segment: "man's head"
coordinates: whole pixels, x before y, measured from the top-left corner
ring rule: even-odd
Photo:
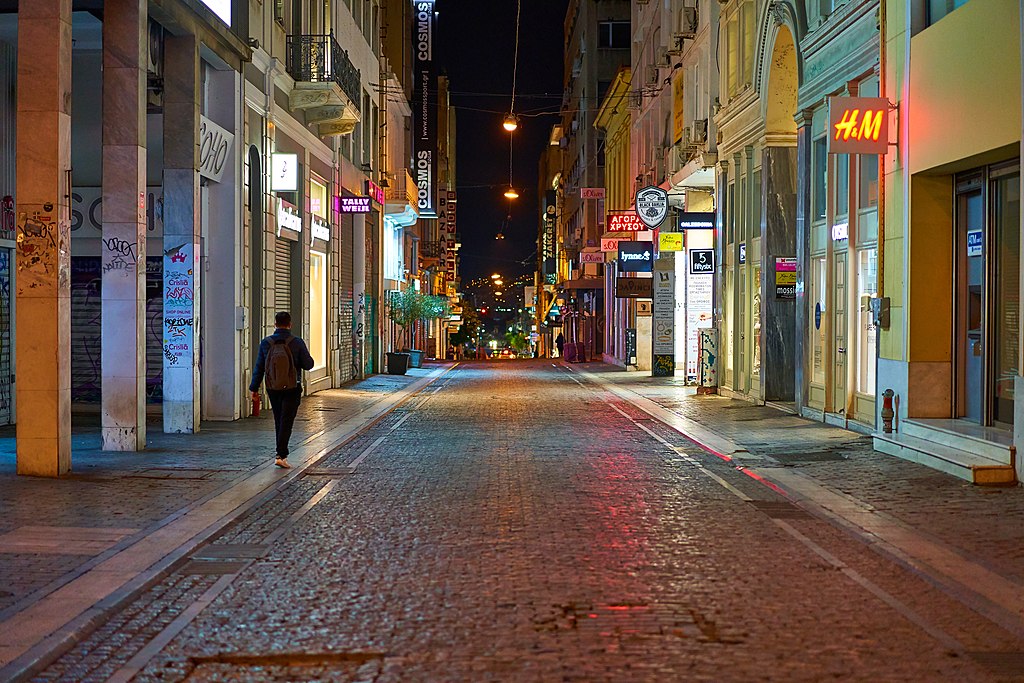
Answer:
[[[282,311],[275,314],[275,326],[280,329],[291,329],[292,321],[290,313],[286,311]]]

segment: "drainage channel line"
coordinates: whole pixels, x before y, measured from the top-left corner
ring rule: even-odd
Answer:
[[[411,417],[412,413],[407,413],[401,418],[391,427],[389,431],[394,431],[398,429],[405,421]],[[417,408],[421,407],[422,403],[417,407]]]
[[[846,564],[784,520],[772,519],[775,524],[831,566],[862,587],[951,651],[961,653],[966,651],[965,646],[943,630],[933,625],[909,606]],[[630,416],[610,401],[607,394],[602,394],[602,398],[616,411],[636,426],[673,451],[681,458],[721,485],[744,502],[753,502],[752,498],[736,488],[717,475],[709,471],[693,458]]]
[[[139,673],[179,634],[215,600],[252,561],[248,561],[241,565],[238,571],[222,576],[193,603],[189,606],[153,638],[127,662],[107,679],[107,683],[128,683]],[[276,542],[327,496],[340,480],[332,480],[327,483],[273,532],[266,537],[264,544],[269,546]]]

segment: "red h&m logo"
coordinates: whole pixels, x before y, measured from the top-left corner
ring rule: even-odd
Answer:
[[[883,98],[830,97],[829,102],[830,134],[829,154],[860,154],[883,155],[887,153],[889,144],[888,127],[889,102]]]

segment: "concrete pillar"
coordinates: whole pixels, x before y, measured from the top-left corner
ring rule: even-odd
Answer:
[[[163,375],[163,431],[170,433],[192,433],[198,431],[200,422],[199,360],[200,262],[200,216],[198,163],[199,101],[199,43],[194,35],[167,37],[165,44],[164,79],[164,233],[163,244],[164,288]]]
[[[242,398],[248,398],[247,386],[239,387],[242,380],[243,322],[238,308],[242,301],[242,273],[243,243],[242,230],[241,135],[236,135],[227,153],[223,174],[217,182],[209,181],[205,188],[208,198],[203,260],[206,276],[203,287],[204,293],[203,352],[205,360],[202,375],[203,389],[203,415],[205,419],[231,421],[242,416]],[[229,132],[242,130],[241,93],[241,77],[237,71],[209,69],[206,74],[206,116]]]
[[[366,333],[366,219],[364,214],[354,214],[353,219],[353,233],[352,248],[353,270],[353,309],[355,318],[354,325],[355,330],[353,339],[355,357],[356,379],[364,379],[366,374],[366,349],[365,345]]]
[[[105,6],[103,29],[103,218],[101,255],[102,269],[102,438],[104,450],[135,451],[144,449],[146,441],[146,216],[146,105],[148,29],[146,0],[108,0]]]
[[[16,350],[17,469],[18,474],[56,477],[71,470],[70,367],[70,220],[69,203],[71,107],[71,0],[36,0],[19,4],[16,168],[17,227]]]

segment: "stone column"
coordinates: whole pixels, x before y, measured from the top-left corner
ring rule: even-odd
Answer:
[[[779,298],[775,281],[777,258],[797,258],[796,211],[797,149],[793,147],[770,146],[764,148],[762,160],[762,182],[764,187],[762,211],[762,274],[766,279],[765,298],[762,303],[763,319],[761,335],[762,339],[762,381],[765,401],[794,401],[795,372],[793,368],[796,332],[796,299]]]
[[[797,283],[795,315],[795,351],[794,360],[796,372],[794,387],[794,400],[798,411],[807,405],[809,385],[808,354],[811,344],[809,328],[813,315],[808,297],[811,273],[810,262],[810,235],[811,152],[812,110],[804,110],[797,115],[797,171],[795,228],[796,228]]]
[[[108,0],[105,6],[103,29],[103,219],[101,257],[102,265],[102,438],[104,450],[135,451],[144,449],[146,441],[146,238],[145,197],[147,182],[146,105],[148,29],[146,0]]]
[[[163,249],[164,286],[163,375],[163,431],[170,433],[192,433],[198,431],[200,422],[199,359],[200,235],[198,155],[200,64],[197,38],[191,35],[166,38],[164,64],[164,226]]]
[[[356,379],[365,379],[366,372],[365,359],[366,349],[365,345],[366,335],[366,221],[365,214],[353,214],[353,234],[352,247],[353,273],[354,337],[353,341],[354,347],[356,370]]]
[[[71,0],[36,0],[19,4],[16,168],[16,199],[17,204],[16,349],[17,470],[18,474],[56,477],[71,469],[70,416],[70,225],[69,199],[71,108]]]

